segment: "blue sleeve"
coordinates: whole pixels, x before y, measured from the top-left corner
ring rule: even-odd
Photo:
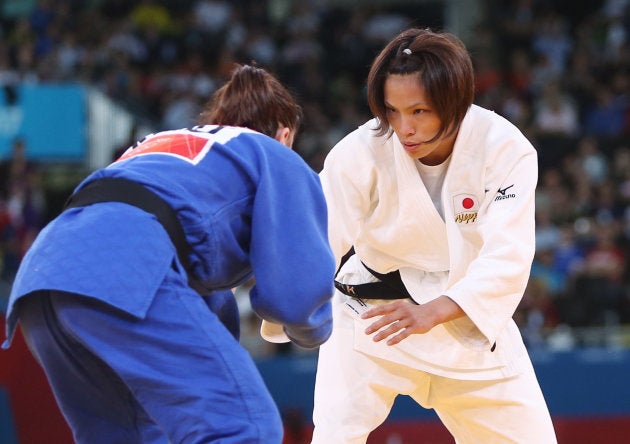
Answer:
[[[332,313],[330,301],[333,291],[335,264],[328,240],[327,225],[327,209],[319,178],[297,154],[284,147],[262,160],[261,174],[255,197],[252,218],[252,234],[250,256],[256,283],[250,294],[252,309],[264,319],[283,325],[287,336],[300,347],[314,348],[326,341],[330,335],[332,327]]]
[[[208,295],[204,295],[203,298],[210,310],[216,314],[219,319],[232,334],[237,341],[240,337],[240,317],[237,302],[233,293],[231,290],[218,290]]]

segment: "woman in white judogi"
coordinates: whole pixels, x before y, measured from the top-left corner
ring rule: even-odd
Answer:
[[[450,34],[411,29],[394,38],[375,59],[368,78],[368,100],[375,117],[340,141],[328,155],[321,176],[329,208],[329,238],[340,268],[336,285],[333,335],[320,349],[315,391],[313,444],[365,443],[370,432],[386,419],[398,394],[408,394],[425,408],[433,408],[458,443],[556,443],[553,425],[530,360],[512,316],[524,293],[534,252],[534,193],[537,181],[537,156],[534,148],[515,126],[496,114],[472,104],[474,93],[473,70],[469,55],[459,40]],[[392,278],[404,283],[403,294],[382,287]],[[368,282],[381,282],[381,288],[364,289]],[[356,253],[343,262],[341,257],[353,247]]]

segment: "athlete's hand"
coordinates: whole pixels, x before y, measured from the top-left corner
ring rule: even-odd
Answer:
[[[393,346],[413,334],[425,334],[438,324],[452,320],[465,315],[463,311],[453,300],[446,296],[441,296],[425,304],[415,305],[406,300],[400,300],[375,307],[363,313],[361,317],[365,319],[382,316],[364,330],[367,335],[378,332],[372,339],[376,342],[389,338],[386,343]]]
[[[262,338],[269,342],[274,343],[286,343],[290,342],[290,340],[284,331],[283,325],[264,320],[262,320],[260,330],[260,334]]]

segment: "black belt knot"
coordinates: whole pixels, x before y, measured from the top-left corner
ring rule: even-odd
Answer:
[[[402,281],[399,270],[392,271],[386,274],[379,273],[362,263],[365,268],[374,276],[380,280],[376,282],[357,284],[345,284],[335,280],[334,285],[339,291],[349,296],[364,299],[382,299],[391,300],[412,298]],[[342,258],[337,273],[348,259],[355,253],[353,246]]]

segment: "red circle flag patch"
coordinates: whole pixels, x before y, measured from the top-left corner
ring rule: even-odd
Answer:
[[[455,222],[467,224],[476,222],[479,207],[479,201],[477,197],[471,194],[466,193],[462,193],[453,196],[453,210],[455,218]]]

